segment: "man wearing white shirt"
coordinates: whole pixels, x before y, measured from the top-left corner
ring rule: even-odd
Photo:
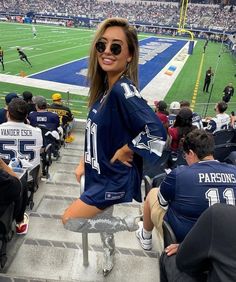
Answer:
[[[32,126],[24,123],[27,116],[27,103],[23,99],[19,98],[14,98],[8,106],[8,121],[0,125],[0,158],[11,160],[13,158],[27,158],[31,166],[31,170],[35,167],[40,164],[40,151],[43,145],[43,142],[41,129],[32,127]]]
[[[213,118],[209,118],[205,119],[208,120],[208,124],[206,128],[204,129],[208,132],[214,133],[214,132],[222,130],[227,129],[229,128],[230,120],[230,116],[226,113],[224,112],[226,111],[228,106],[227,105],[224,101],[220,101],[222,102],[217,103],[215,107],[216,115],[217,116]]]

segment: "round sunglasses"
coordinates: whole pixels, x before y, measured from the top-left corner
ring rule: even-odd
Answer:
[[[110,50],[113,55],[119,55],[121,53],[122,49],[121,45],[117,43],[112,43],[110,46]],[[99,53],[103,53],[105,51],[106,47],[106,46],[105,42],[101,41],[98,41],[95,45],[96,49]]]

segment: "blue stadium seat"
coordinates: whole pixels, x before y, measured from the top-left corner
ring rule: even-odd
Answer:
[[[236,151],[236,130],[234,129],[225,129],[227,130],[222,130],[218,131],[213,134],[215,143],[214,154],[214,158],[222,162],[225,162],[230,154],[231,152]]]

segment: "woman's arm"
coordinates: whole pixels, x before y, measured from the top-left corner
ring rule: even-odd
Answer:
[[[16,177],[17,178],[18,178],[17,174],[0,158],[0,168],[12,176]]]
[[[84,173],[85,169],[84,168],[84,159],[83,157],[80,161],[78,166],[76,167],[75,172],[76,178],[79,183],[80,183],[81,177]]]

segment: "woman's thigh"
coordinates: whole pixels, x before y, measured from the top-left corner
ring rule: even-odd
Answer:
[[[78,199],[72,203],[65,211],[62,217],[62,220],[64,224],[68,219],[73,218],[91,218],[95,216],[99,213],[103,211],[99,209],[95,206],[89,205],[83,202],[82,200]]]

